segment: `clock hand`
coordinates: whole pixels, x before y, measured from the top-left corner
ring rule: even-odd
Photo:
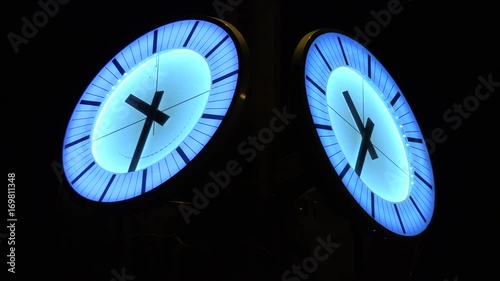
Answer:
[[[404,173],[406,174],[406,172],[400,167],[378,147],[374,144],[372,142],[373,147],[381,154],[386,158],[400,170]],[[354,126],[339,113],[329,105],[327,106],[334,112],[349,125],[355,130],[359,133],[361,134]]]
[[[362,132],[358,131],[360,130],[356,128],[351,124],[352,123],[345,119],[344,116],[343,116],[328,104],[329,105],[327,105],[329,109],[330,109],[335,113],[342,119],[357,132],[360,134],[362,134]]]
[[[156,60],[156,79],[155,92],[158,92],[159,72],[159,55],[157,55]],[[154,136],[155,128],[156,123],[153,123],[153,134]]]
[[[400,170],[404,173],[406,174],[406,172],[400,167],[389,157],[378,147],[374,144],[372,142],[373,147],[381,154],[386,158]],[[329,105],[327,106],[334,112],[349,125],[355,130],[359,133],[361,134],[354,126],[339,113]]]
[[[163,126],[165,122],[171,117],[166,114],[156,109],[151,113],[152,107],[153,105],[148,104],[142,100],[132,94],[124,101],[148,117],[150,113],[154,118],[154,121],[159,124]],[[159,93],[163,94],[163,91],[159,91],[161,92],[156,92],[155,95]]]
[[[364,132],[365,128],[358,112],[357,111],[353,101],[348,91],[344,91],[343,94],[350,111],[361,134],[362,135],[364,135]],[[369,152],[372,159],[374,159],[378,158],[377,154],[370,140],[368,138],[368,152]]]
[[[135,171],[137,167],[139,161],[147,139],[152,126],[154,122],[159,122],[162,126],[166,122],[169,117],[162,112],[158,112],[158,107],[160,103],[161,99],[163,95],[163,91],[159,91],[155,93],[151,106],[146,104],[136,97],[132,95],[129,96],[126,101],[130,105],[146,115],[145,123],[142,130],[135,150],[129,167],[129,172]],[[157,120],[157,116],[159,116],[159,120]]]
[[[375,148],[377,152],[381,154],[386,158],[400,170],[404,173],[407,174],[404,170],[400,167],[386,154],[378,147],[375,144],[371,143],[374,148]],[[358,132],[360,131],[356,128],[347,120],[342,115],[329,105],[328,104],[328,108],[332,110],[334,112],[349,125],[355,130],[359,133],[362,134],[362,132]]]
[[[375,145],[374,146],[378,152],[388,160],[402,172],[404,173],[404,174],[409,176],[407,172],[399,166],[386,154],[379,148]]]
[[[197,95],[187,99],[174,105],[169,107],[162,110],[160,111],[164,112],[168,110],[178,106],[191,100],[201,96],[209,92],[211,90],[207,90],[207,91],[201,93]]]
[[[404,170],[400,167],[378,147],[374,144],[372,142],[373,147],[381,154],[386,158],[400,170],[404,173],[408,175]],[[339,113],[329,105],[327,106],[334,112],[349,125],[355,130],[359,133],[361,134],[354,126]]]
[[[361,118],[355,107],[354,103],[348,91],[345,91],[342,93],[350,110],[356,124],[361,134],[363,134],[364,126]]]
[[[156,60],[156,85],[155,92],[158,92],[158,88],[159,76],[159,55],[157,55]]]
[[[148,118],[143,118],[141,119],[136,121],[118,129],[92,140],[93,141],[97,141],[116,133],[121,131],[127,128],[137,124],[147,119]],[[201,93],[193,97],[187,99],[174,105],[160,111],[158,111],[156,113],[157,116],[159,115],[159,112],[162,113],[166,111],[182,104],[193,99],[209,92],[211,90],[207,90],[207,91]],[[161,121],[161,116],[160,114],[160,117],[158,117],[154,117],[156,122],[156,118],[160,118],[159,121]],[[139,103],[143,102],[142,100],[138,99],[136,100],[139,100]],[[133,99],[135,98],[126,98],[128,99]],[[144,102],[144,104],[146,104],[147,105],[148,104]],[[166,115],[168,120],[168,115]],[[143,113],[145,112],[140,111]]]
[[[366,154],[370,147],[374,148],[373,147],[370,140],[374,128],[374,124],[370,118],[368,118],[366,128],[364,128],[362,135],[362,139],[361,141],[360,148],[356,162],[355,168],[355,172],[360,176],[361,176],[361,172],[366,158]],[[374,158],[372,157],[372,159],[376,159]]]

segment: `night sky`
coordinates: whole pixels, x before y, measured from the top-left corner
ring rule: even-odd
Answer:
[[[33,15],[43,10],[37,0],[4,2],[4,86],[4,150],[7,156],[3,174],[16,173],[16,278],[34,272],[42,279],[57,276],[73,280],[111,280],[123,268],[137,280],[281,280],[281,274],[307,256],[307,249],[314,249],[316,237],[334,230],[343,241],[365,241],[361,250],[347,242],[307,280],[454,280],[487,280],[481,276],[494,271],[496,264],[485,256],[496,247],[495,225],[498,220],[496,169],[498,117],[493,116],[497,107],[500,84],[497,11],[491,2],[480,0],[447,4],[416,0],[386,1],[274,1],[254,0],[226,1],[238,5],[220,15],[211,0],[171,1],[84,1],[59,1],[57,10],[53,9],[38,28],[23,36],[23,18],[32,21]],[[237,157],[236,145],[267,125],[273,108],[281,108],[291,102],[296,83],[290,74],[291,56],[300,39],[310,31],[322,28],[332,28],[351,34],[371,26],[367,47],[389,71],[404,93],[429,143],[436,181],[436,208],[432,222],[424,234],[412,240],[369,231],[379,228],[373,225],[346,200],[341,207],[317,203],[313,210],[323,223],[311,222],[311,215],[299,208],[309,204],[306,199],[294,205],[294,199],[323,179],[307,173],[286,171],[303,171],[315,164],[301,162],[301,130],[292,126],[242,169],[246,172],[232,182],[227,192],[212,202],[210,209],[191,226],[176,233],[183,233],[183,244],[172,238],[156,240],[135,234],[148,232],[150,227],[166,237],[173,231],[168,222],[180,219],[175,206],[167,210],[169,220],[162,220],[162,206],[155,201],[144,209],[127,208],[122,214],[92,212],[71,196],[66,182],[60,182],[52,166],[61,162],[62,142],[69,118],[84,89],[97,73],[118,51],[143,34],[159,26],[190,15],[220,16],[238,28],[247,41],[250,52],[250,80],[248,98],[241,116],[239,130],[228,136],[234,143],[215,160],[207,160],[201,173]],[[377,16],[389,6],[399,9],[381,24],[373,25]],[[0,229],[0,247],[3,259],[7,259],[8,247]],[[308,195],[320,199],[329,195],[312,192]],[[190,186],[178,198],[189,197]],[[303,237],[312,237],[312,243],[300,241]],[[357,279],[348,274],[357,270]],[[479,96],[475,89],[483,85]]]

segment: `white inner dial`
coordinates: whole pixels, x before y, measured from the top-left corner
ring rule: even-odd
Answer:
[[[339,144],[349,163],[369,189],[385,200],[392,202],[400,202],[406,199],[409,195],[411,183],[410,174],[410,166],[407,158],[407,154],[399,126],[395,120],[392,107],[385,103],[382,97],[381,92],[370,80],[352,68],[346,67],[339,67],[332,72],[329,78],[326,93],[331,123]]]
[[[114,173],[125,173],[143,169],[161,160],[178,147],[193,129],[202,115],[207,103],[212,82],[210,70],[205,58],[196,52],[186,49],[176,49],[163,52],[152,56],[130,72],[125,74],[123,78],[108,95],[98,114],[94,124],[91,137],[92,141],[92,153],[97,163],[103,168]]]

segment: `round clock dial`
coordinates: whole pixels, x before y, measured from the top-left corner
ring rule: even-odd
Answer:
[[[242,88],[241,62],[246,46],[241,34],[232,26],[221,20],[209,18],[192,18],[167,24],[145,34],[131,43],[113,57],[94,78],[83,93],[71,116],[64,139],[63,156],[63,166],[68,182],[78,194],[92,201],[111,202],[127,200],[148,192],[165,183],[188,166],[193,159],[207,146],[222,124],[229,118],[230,110],[244,99],[245,92]]]
[[[414,236],[425,230],[433,215],[435,195],[433,171],[427,147],[417,121],[403,93],[389,73],[369,50],[349,36],[330,30],[318,30],[306,35],[299,45],[295,54],[301,63],[304,91],[308,114],[321,148],[333,171],[358,204],[377,222],[392,232],[404,236]]]

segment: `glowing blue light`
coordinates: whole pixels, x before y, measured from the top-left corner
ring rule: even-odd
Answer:
[[[63,166],[67,180],[76,192],[89,200],[103,202],[113,202],[131,199],[147,192],[166,182],[182,170],[208,143],[223,121],[233,101],[239,79],[240,53],[233,32],[214,21],[191,19],[167,24],[145,34],[124,48],[104,66],[85,90],[74,110],[66,130],[63,151]],[[155,95],[159,101],[153,109]],[[146,118],[151,125],[146,127]],[[140,139],[145,141],[140,145]]]
[[[415,117],[402,92],[390,75],[375,57],[363,46],[347,36],[330,31],[320,30],[310,40],[306,48],[305,81],[307,98],[310,111],[317,133],[326,155],[330,160],[332,167],[357,203],[378,223],[389,230],[400,235],[411,236],[417,235],[426,229],[433,215],[435,193],[432,166],[425,142]],[[363,137],[370,130],[370,137]],[[372,129],[368,129],[368,118]],[[365,143],[364,149],[361,144],[364,139]],[[366,152],[365,158],[361,152]]]
[[[141,133],[145,122],[137,122],[145,119],[144,114],[130,106],[124,106],[119,116],[113,109],[122,105],[126,105],[126,100],[131,93],[147,103],[151,102],[152,95],[158,88],[165,92],[158,109],[169,116],[169,120],[163,125],[154,124],[146,143],[137,170],[141,170],[154,164],[164,158],[180,145],[196,125],[202,115],[208,100],[211,83],[210,69],[204,58],[196,52],[186,49],[177,49],[165,51],[148,59],[137,68],[132,71],[125,81],[116,87],[100,109],[97,115],[92,134],[92,153],[97,163],[106,170],[113,173],[127,173],[134,150],[137,145],[137,138]]]
[[[375,128],[371,136],[371,143],[380,156],[374,161],[365,161],[363,172],[360,177],[370,190],[385,200],[392,202],[400,202],[406,199],[409,189],[409,166],[406,151],[396,123],[393,122],[393,117],[387,109],[384,102],[380,97],[378,88],[352,68],[341,66],[331,72],[327,85],[326,97],[329,110],[329,115],[333,130],[337,138],[339,145],[351,167],[355,167],[362,139],[362,135],[356,125],[353,115],[342,94],[344,90],[348,92],[361,116],[363,123],[369,118],[374,122]]]

